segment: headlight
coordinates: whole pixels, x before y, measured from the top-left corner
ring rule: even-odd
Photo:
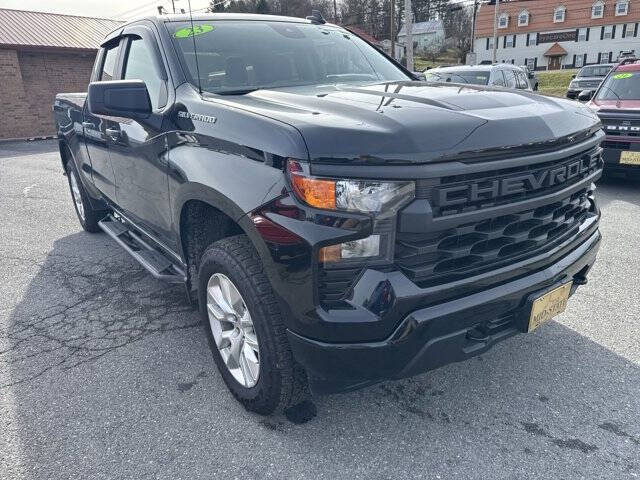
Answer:
[[[390,260],[395,234],[395,222],[381,221],[395,215],[397,211],[411,201],[415,195],[415,181],[388,182],[371,180],[355,180],[318,178],[310,176],[308,164],[289,159],[287,169],[293,190],[297,197],[309,206],[321,209],[370,214],[373,218],[373,234],[368,237],[322,248],[319,259],[323,262],[350,261],[361,261],[366,258],[371,259]]]
[[[318,178],[310,176],[308,165],[294,160],[288,160],[288,172],[294,192],[300,200],[315,208],[378,214],[396,213],[398,207],[414,197],[415,183],[411,181],[397,182],[389,182],[337,179]]]

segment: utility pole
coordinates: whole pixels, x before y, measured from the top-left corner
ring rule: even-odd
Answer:
[[[391,56],[395,61],[395,37],[394,33],[395,13],[395,0],[390,0],[391,9],[390,14],[390,28],[391,50]]]
[[[494,19],[494,24],[493,47],[493,53],[492,60],[494,64],[497,63],[497,32],[498,20],[499,0],[495,0]]]
[[[476,20],[477,16],[478,0],[474,0],[473,10],[472,21],[471,37],[470,50],[471,53],[474,53],[475,32]]]
[[[175,6],[175,0],[171,0],[173,13],[175,14],[176,13]]]
[[[404,20],[405,30],[405,45],[406,67],[411,73],[414,69],[413,48],[412,25],[413,27],[412,9],[412,5],[411,0],[405,0]]]
[[[337,9],[337,0],[333,0],[334,14],[334,23],[338,24]]]

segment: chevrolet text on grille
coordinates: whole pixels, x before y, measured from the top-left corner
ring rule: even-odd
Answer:
[[[451,186],[437,189],[435,193],[434,200],[437,206],[445,207],[501,197],[554,186],[564,183],[580,175],[586,174],[596,166],[600,157],[599,153],[579,158],[567,164],[538,171],[505,178]]]

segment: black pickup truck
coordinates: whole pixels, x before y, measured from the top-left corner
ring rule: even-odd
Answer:
[[[105,231],[156,278],[185,286],[191,303],[198,304],[215,360],[229,389],[248,409],[264,414],[295,404],[309,394],[339,392],[413,375],[477,355],[509,336],[531,330],[561,311],[594,263],[600,242],[599,209],[593,192],[603,167],[600,143],[604,135],[598,117],[581,104],[520,91],[469,85],[423,83],[361,38],[314,15],[306,19],[237,14],[159,16],[129,23],[108,34],[99,51],[87,94],[58,94],[54,107],[61,156],[80,223],[87,232]]]

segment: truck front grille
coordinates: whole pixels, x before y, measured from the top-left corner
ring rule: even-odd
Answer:
[[[592,174],[601,167],[599,160],[601,156],[601,150],[598,146],[584,152],[557,160],[531,164],[525,166],[467,174],[446,176],[439,179],[422,179],[417,181],[417,198],[424,198],[430,201],[434,218],[509,204],[518,201],[530,199],[560,191],[568,185]],[[454,188],[472,183],[477,186],[480,192],[486,192],[499,187],[499,182],[511,179],[520,178],[524,175],[531,175],[539,179],[544,174],[548,175],[554,169],[564,169],[568,166],[579,164],[582,170],[569,182],[558,182],[554,185],[536,189],[525,190],[518,193],[493,195],[490,197],[480,194],[477,200],[466,200],[454,206],[438,206],[436,197],[439,188]]]
[[[586,146],[580,153],[548,160],[551,155],[541,156],[537,163],[532,155],[528,161],[498,160],[466,165],[453,164],[446,176],[416,179],[416,201],[399,213],[395,239],[393,265],[371,267],[377,270],[400,271],[421,288],[445,284],[502,268],[567,246],[595,229],[599,213],[593,197],[592,182],[596,180],[603,167],[602,148]],[[320,303],[326,308],[350,308],[347,299],[366,266],[357,267],[352,265],[348,268],[319,268],[318,293]],[[519,181],[536,182],[538,188],[503,189],[503,180],[507,184]],[[442,201],[442,189],[461,193],[459,197],[448,196]],[[567,171],[563,179],[549,172]],[[543,185],[542,180],[550,176],[556,179]],[[584,143],[594,144],[592,138]]]
[[[560,200],[544,206],[463,225],[443,231],[422,234],[398,233],[396,241],[395,263],[409,278],[421,287],[444,283],[475,274],[545,252],[575,236],[584,222],[597,215],[593,210],[590,190],[584,189]]]
[[[603,124],[603,129],[608,137],[614,137],[618,136],[623,137],[640,137],[640,121],[636,120],[631,120],[620,117],[614,118],[610,118],[602,115],[601,120]]]

